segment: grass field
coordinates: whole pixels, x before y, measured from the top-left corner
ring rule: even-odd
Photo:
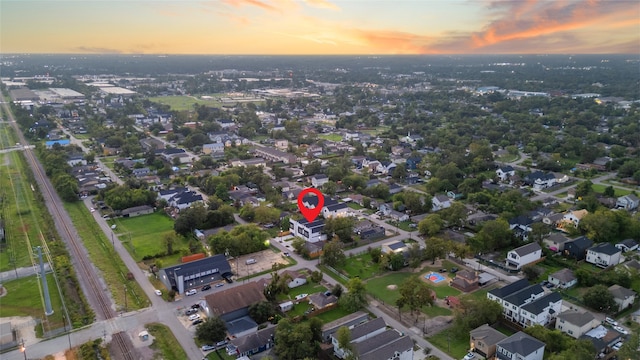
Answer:
[[[468,334],[456,334],[448,329],[447,329],[427,339],[431,342],[431,343],[441,350],[450,355],[454,358],[461,359],[463,358],[470,346]]]
[[[318,135],[319,138],[331,141],[338,142],[342,140],[342,136],[339,134],[322,134]]]
[[[146,256],[151,256],[166,253],[166,246],[164,242],[164,236],[173,233],[174,221],[164,214],[156,211],[156,213],[129,218],[118,218],[112,221],[116,226],[115,232],[119,239],[124,243],[135,260],[140,261]],[[173,248],[176,253],[180,253],[180,249],[186,249],[188,244],[185,239],[185,241],[175,243]],[[172,265],[171,261],[179,260],[180,255],[162,259],[164,265]]]
[[[607,185],[599,184],[593,184],[592,187],[593,190],[598,193],[603,194],[605,190],[608,186]],[[618,197],[630,194],[632,190],[626,190],[615,188],[614,187],[615,193],[614,197]]]
[[[369,279],[377,275],[383,274],[385,271],[381,270],[379,264],[372,262],[371,256],[368,252],[360,255],[352,257],[348,257],[344,265],[337,268],[337,270],[343,271],[350,277],[359,277],[362,279]]]
[[[351,314],[351,313],[343,309],[339,306],[331,310],[326,312],[318,315],[316,316],[315,317],[323,321],[324,325],[330,322]]]
[[[146,325],[147,330],[154,339],[152,344],[150,347],[161,354],[157,355],[153,358],[159,358],[167,360],[179,360],[186,359],[187,355],[169,328],[163,324],[155,323],[151,323]]]
[[[281,294],[281,293],[277,295],[277,300],[280,301],[291,300],[295,299],[295,296],[301,294],[311,294],[319,292],[323,292],[327,290],[325,287],[317,283],[307,282],[306,284],[290,289],[289,294]]]
[[[366,284],[367,291],[385,303],[395,305],[396,300],[400,297],[398,290],[389,290],[386,286],[393,285],[398,286],[411,276],[416,276],[416,274],[405,272],[394,272],[384,276],[368,280]]]
[[[39,285],[40,279],[34,275],[29,277],[19,279],[6,282],[2,284],[7,291],[6,295],[0,298],[0,318],[15,316],[30,316],[36,319],[42,319],[45,317],[44,312],[44,304]],[[54,312],[51,316],[47,317],[49,327],[53,329],[64,326],[63,311],[61,299],[52,274],[47,274],[47,280],[52,308]]]
[[[204,105],[212,107],[220,107],[221,103],[218,101],[212,99],[208,100],[204,100],[196,97],[190,96],[163,96],[159,97],[152,97],[148,98],[149,101],[161,104],[170,106],[172,110],[181,111],[194,109],[193,105],[196,104],[200,105]]]
[[[65,208],[69,214],[88,252],[94,265],[99,269],[111,292],[111,294],[118,306],[123,307],[125,296],[123,286],[126,282],[127,288],[127,302],[128,310],[139,309],[148,306],[148,299],[138,284],[135,280],[131,281],[127,280],[126,276],[129,271],[122,260],[114,251],[111,242],[100,228],[82,202],[65,203]]]

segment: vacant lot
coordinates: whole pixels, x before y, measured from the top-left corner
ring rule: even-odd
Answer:
[[[0,297],[0,318],[15,316],[29,316],[35,319],[42,319],[45,317],[44,312],[44,303],[40,288],[41,290],[40,280],[35,275],[28,277],[6,282],[3,285],[7,292],[6,296]],[[62,313],[64,313],[61,302],[60,296],[52,274],[47,274],[47,280],[52,308],[54,312],[51,316],[47,317],[49,328],[53,329],[64,326]]]
[[[116,226],[115,232],[119,239],[124,243],[135,260],[140,261],[146,256],[154,256],[158,254],[165,254],[167,249],[164,239],[166,235],[173,234],[173,220],[163,213],[157,212],[156,213],[129,218],[118,218],[113,221]],[[187,248],[188,243],[185,241],[174,243],[173,248],[174,252],[180,252],[181,249]],[[168,263],[164,265],[172,265]]]

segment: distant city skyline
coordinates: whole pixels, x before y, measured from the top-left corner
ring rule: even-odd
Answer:
[[[596,54],[617,53],[640,54],[640,3],[636,0],[511,0],[354,0],[342,1],[320,0],[203,0],[199,1],[155,0],[89,0],[83,1],[33,0],[0,0],[0,53],[138,54],[323,55],[361,54],[365,55],[410,54]]]

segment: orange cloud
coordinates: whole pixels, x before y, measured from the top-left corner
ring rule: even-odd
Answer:
[[[303,0],[309,5],[318,8],[334,10],[340,10],[340,9],[337,5],[326,0]]]
[[[363,42],[384,54],[420,54],[427,53],[428,44],[433,40],[431,37],[405,32],[386,30],[361,30],[352,30],[353,37]]]
[[[252,6],[260,8],[267,11],[279,11],[277,10],[279,9],[274,6],[264,2],[257,0],[222,0],[223,3],[236,7],[248,6]]]

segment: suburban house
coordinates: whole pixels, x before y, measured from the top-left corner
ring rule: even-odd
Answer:
[[[556,184],[556,176],[552,173],[545,173],[541,171],[536,171],[525,176],[524,180],[525,184],[532,186],[534,190],[542,190],[546,188],[550,187]]]
[[[513,250],[509,251],[506,258],[506,266],[518,270],[528,264],[533,263],[541,259],[542,253],[542,249],[537,242],[533,242],[522,246]]]
[[[567,334],[572,337],[577,339],[590,330],[601,324],[590,312],[580,312],[576,310],[568,310],[558,315],[557,318],[555,328]]]
[[[553,273],[548,276],[548,281],[557,287],[563,289],[567,289],[577,284],[577,279],[572,270],[564,268]]]
[[[285,164],[297,164],[297,157],[293,154],[288,153],[272,148],[264,146],[254,146],[250,151],[257,157],[264,159],[269,162],[281,162]]]
[[[250,333],[244,336],[235,338],[229,342],[236,350],[236,356],[249,356],[268,350],[274,346],[274,339],[276,326],[271,326],[266,328],[259,330],[254,333]]]
[[[484,324],[477,328],[470,331],[470,349],[487,359],[491,359],[495,357],[496,351],[496,344],[508,337],[487,324]]]
[[[477,274],[473,271],[466,270],[462,270],[455,273],[455,278],[451,281],[450,286],[455,288],[464,292],[470,292],[479,288],[479,278]]]
[[[318,174],[311,177],[311,183],[314,188],[319,188],[329,181],[329,179],[327,175],[322,174]]]
[[[581,219],[589,212],[585,209],[580,209],[582,210],[577,210],[569,212],[563,215],[563,219],[558,222],[558,229],[562,230],[570,226],[577,228]]]
[[[638,208],[640,204],[640,200],[636,195],[632,194],[628,194],[617,198],[616,203],[616,208],[624,209],[630,211],[630,210],[634,210]]]
[[[231,268],[225,256],[221,254],[218,254],[213,256],[198,260],[161,269],[159,272],[159,278],[166,287],[175,291],[181,295],[188,289],[197,287],[217,281],[222,280],[222,275],[228,272],[231,272]]]
[[[196,203],[202,203],[203,199],[202,195],[198,194],[194,191],[187,191],[182,193],[174,195],[173,197],[169,199],[169,205],[180,210],[182,210],[191,206]]]
[[[496,170],[496,174],[501,181],[505,181],[510,177],[515,175],[515,170],[512,166],[508,165],[501,167]]]
[[[376,166],[375,171],[384,175],[391,175],[397,166],[395,163],[388,161],[382,161]]]
[[[318,310],[326,308],[331,306],[335,306],[339,300],[336,296],[329,293],[318,292],[308,296],[309,304],[313,306]]]
[[[209,155],[216,154],[224,154],[225,147],[223,143],[208,143],[210,144],[205,144],[202,146],[202,150],[203,154]]]
[[[290,217],[290,228],[291,234],[295,236],[303,239],[308,242],[312,242],[313,243],[327,240],[327,235],[323,232],[325,223],[323,219],[317,219],[312,222],[307,221],[306,219],[296,220]]]
[[[322,330],[322,336],[323,342],[331,342],[331,336],[341,327],[353,328],[353,327],[366,322],[369,320],[369,315],[361,310],[356,312],[348,315],[323,325]]]
[[[619,243],[615,244],[615,247],[622,251],[623,253],[626,252],[636,250],[639,248],[639,245],[635,240],[631,239],[625,239]]]
[[[142,206],[137,206],[129,208],[124,209],[121,211],[121,215],[126,218],[127,217],[133,217],[141,215],[150,214],[154,212],[154,208],[152,206],[146,205],[140,205]]]
[[[385,254],[402,253],[408,251],[408,247],[407,246],[404,242],[400,241],[391,241],[393,242],[384,243],[381,247],[381,252]]]
[[[615,301],[618,306],[618,311],[621,311],[631,307],[635,300],[637,294],[632,290],[625,288],[615,284],[608,288],[609,292],[613,295]]]
[[[282,278],[287,276],[291,278],[291,280],[286,284],[290,288],[294,288],[303,285],[307,283],[307,277],[303,275],[296,271],[285,270],[281,273],[280,277]]]
[[[491,290],[487,293],[487,297],[491,300],[496,301],[503,307],[503,315],[506,319],[515,323],[522,327],[537,325],[545,326],[560,312],[562,304],[562,300],[559,294],[555,292],[545,295],[545,292],[540,284],[529,285],[527,279],[522,279],[503,287]]]
[[[395,221],[400,222],[408,221],[411,217],[409,215],[403,212],[398,211],[391,209],[393,210],[390,210],[387,216],[391,219]]]
[[[606,327],[602,325],[599,325],[586,333],[579,338],[581,339],[588,340],[593,344],[597,354],[605,352],[609,352],[609,350],[613,345],[622,340],[624,340],[621,333],[612,329]]]
[[[613,245],[609,243],[600,243],[592,247],[587,250],[586,258],[586,262],[596,265],[596,266],[604,268],[617,265],[620,261],[621,257],[621,251]]]
[[[321,212],[324,218],[348,216],[348,207],[345,203],[341,202],[329,197],[325,197],[324,200],[323,207]],[[302,203],[303,201],[304,206],[310,209],[314,209],[319,205],[319,200],[317,196],[308,195],[304,197]]]
[[[563,252],[565,247],[565,243],[570,239],[563,234],[558,232],[554,232],[542,241],[551,251],[558,252]]]
[[[404,335],[393,329],[388,329],[383,318],[376,318],[358,325],[350,329],[351,337],[351,346],[354,350],[354,354],[347,350],[340,348],[338,340],[334,337],[335,333],[331,335],[331,339],[336,357],[343,359],[350,355],[354,355],[355,359],[364,360],[384,360],[388,359],[399,360],[413,360],[413,341],[408,335]]]
[[[432,199],[432,211],[438,211],[443,209],[448,208],[451,206],[451,199],[445,195],[443,194],[436,194]]]
[[[519,332],[497,343],[496,348],[497,359],[502,360],[543,360],[545,344],[542,342],[522,332]]]
[[[266,300],[263,293],[264,287],[257,282],[251,282],[233,287],[205,296],[205,303],[204,311],[208,317],[217,316],[224,321],[227,327],[227,331],[230,335],[238,337],[253,333],[257,330],[257,325],[254,320],[250,318],[248,309],[252,305]]]
[[[573,258],[578,261],[583,260],[586,256],[587,250],[593,245],[592,241],[584,236],[583,236],[565,242],[563,254],[567,257]]]
[[[515,236],[520,239],[524,240],[528,240],[528,235],[532,230],[532,225],[535,221],[530,217],[525,215],[521,215],[511,219],[508,221],[510,229],[513,231]]]

